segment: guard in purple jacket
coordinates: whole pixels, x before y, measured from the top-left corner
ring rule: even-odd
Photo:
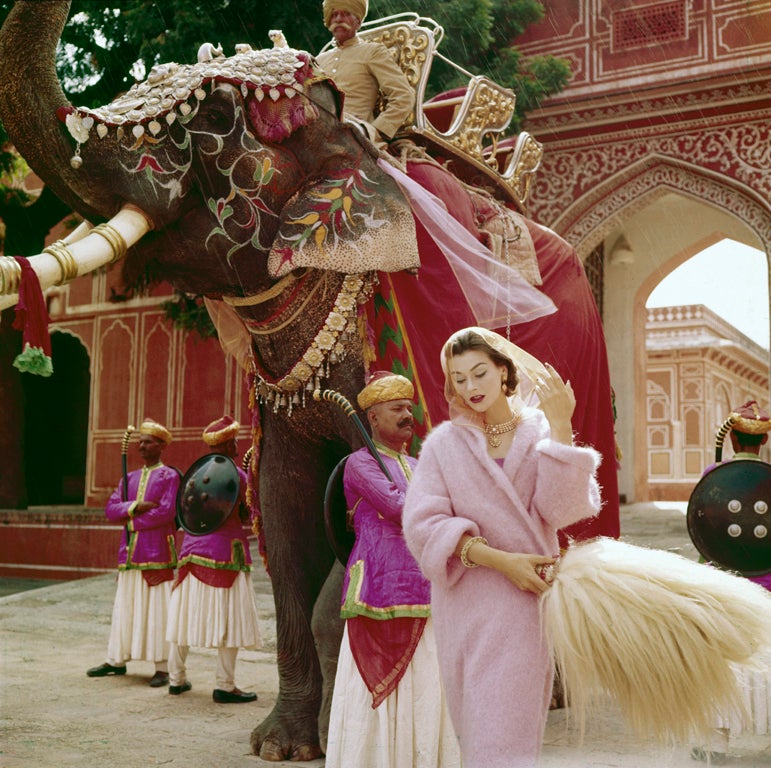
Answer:
[[[167,637],[171,644],[169,659],[170,679],[169,694],[178,695],[191,689],[192,685],[186,677],[186,660],[190,646],[217,649],[216,687],[211,695],[216,703],[244,703],[256,701],[257,693],[240,691],[235,684],[235,668],[239,648],[255,649],[261,646],[256,603],[250,575],[252,562],[245,524],[249,518],[245,498],[247,478],[245,472],[238,467],[241,484],[240,499],[224,522],[209,533],[197,536],[186,531],[181,549],[177,579],[172,592]],[[211,423],[203,432],[202,437],[212,453],[222,454],[234,460],[238,457],[237,437],[240,425],[228,415]]]
[[[726,762],[731,732],[735,733],[748,732],[756,735],[771,734],[771,657],[768,657],[766,669],[742,669],[739,673],[746,695],[745,701],[746,709],[741,718],[738,713],[722,714],[716,721],[715,736],[712,744],[692,747],[691,758],[717,765]],[[734,454],[732,459],[762,461],[760,453],[771,432],[771,416],[752,399],[732,411],[721,430],[730,428],[729,434]],[[747,577],[771,591],[771,573]],[[717,463],[709,465],[705,470],[704,474],[721,465]]]
[[[443,696],[430,615],[430,584],[422,575],[403,538],[401,516],[407,486],[417,461],[404,452],[413,434],[413,384],[403,376],[376,371],[358,397],[359,406],[366,412],[378,456],[391,478],[387,477],[377,458],[365,447],[349,455],[344,472],[344,487],[349,515],[353,515],[355,542],[348,561],[343,588],[341,615],[346,621],[332,699],[326,762],[327,768],[396,766],[407,768],[450,768],[460,765],[459,750]]]
[[[147,418],[140,426],[138,451],[144,463],[142,468],[128,474],[128,490],[124,501],[123,479],[107,502],[105,512],[108,519],[124,525],[118,556],[118,578],[106,662],[87,671],[89,677],[126,674],[126,661],[143,660],[155,662],[155,673],[149,682],[153,688],[168,684],[168,644],[165,640],[166,622],[176,557],[174,538],[176,511],[176,500],[179,478],[177,471],[160,462],[162,451],[173,440],[170,432],[161,424]]]

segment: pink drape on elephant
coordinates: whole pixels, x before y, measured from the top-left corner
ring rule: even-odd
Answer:
[[[563,545],[568,538],[585,539],[600,535],[615,537],[619,536],[619,512],[614,429],[606,348],[601,320],[580,260],[572,247],[552,231],[527,220],[535,247],[543,283],[541,290],[558,306],[555,314],[511,326],[511,340],[543,361],[553,364],[562,377],[571,381],[578,402],[572,421],[578,443],[594,446],[604,456],[598,474],[603,494],[603,509],[598,517],[567,529],[561,535]],[[375,336],[380,339],[377,365],[392,365],[397,354],[401,355],[398,367],[412,367],[418,395],[427,412],[424,424],[425,430],[447,418],[447,406],[443,394],[443,378],[438,361],[442,345],[449,335],[460,328],[476,323],[450,266],[420,221],[415,220],[422,267],[417,277],[403,272],[381,275],[380,298],[389,309],[389,320],[375,319]],[[462,186],[446,172],[429,163],[413,162],[408,164],[409,176],[442,199],[455,218],[481,239],[472,203]]]

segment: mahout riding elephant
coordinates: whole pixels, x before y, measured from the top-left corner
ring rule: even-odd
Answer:
[[[291,49],[251,50],[247,45],[235,57],[214,56],[194,65],[155,66],[146,80],[102,109],[75,109],[62,92],[54,67],[56,45],[69,13],[69,0],[18,0],[0,32],[0,116],[14,145],[44,182],[88,221],[105,222],[79,242],[37,258],[43,287],[106,264],[130,246],[123,263],[123,282],[134,287],[164,279],[180,290],[207,296],[218,313],[238,330],[232,341],[247,363],[254,405],[255,465],[266,557],[276,602],[279,690],[274,710],[252,732],[252,749],[265,760],[309,760],[321,755],[318,719],[322,696],[322,674],[311,628],[314,607],[335,559],[325,537],[321,502],[327,479],[339,459],[361,444],[354,425],[343,411],[313,400],[312,392],[321,385],[354,399],[373,360],[401,368],[419,381],[422,399],[417,411],[425,429],[443,418],[438,351],[448,333],[479,320],[457,289],[457,279],[375,148],[341,120],[341,96],[308,54]],[[573,250],[552,232],[527,221],[543,279],[542,292],[553,299],[557,312],[510,327],[511,337],[571,378],[578,398],[578,439],[594,444],[606,456],[606,511],[595,532],[618,535],[611,407],[602,329],[581,264]],[[455,189],[454,214],[474,231],[474,205]],[[411,171],[427,185],[434,169],[414,163]]]

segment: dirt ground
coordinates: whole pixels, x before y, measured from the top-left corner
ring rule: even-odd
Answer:
[[[241,651],[237,668],[238,687],[259,692],[256,704],[221,705],[211,701],[216,660],[214,652],[191,649],[187,668],[194,689],[181,696],[170,696],[165,688],[151,689],[147,684],[154,668],[147,662],[130,663],[125,677],[87,678],[86,669],[104,661],[115,582],[113,574],[46,586],[0,596],[0,720],[2,724],[1,768],[147,768],[151,766],[183,766],[187,768],[242,768],[282,765],[323,767],[323,759],[307,763],[266,763],[249,753],[249,733],[270,712],[277,693],[274,610],[270,581],[257,566],[253,576],[265,646],[259,651]],[[687,744],[668,749],[634,741],[610,705],[591,722],[582,745],[564,710],[550,712],[541,764],[543,768],[619,767],[640,768],[698,768]],[[633,543],[671,549],[690,557],[696,556],[685,530],[684,505],[630,505],[622,509],[622,538]],[[743,736],[732,741],[730,765],[745,768],[771,768],[771,740],[764,736]]]

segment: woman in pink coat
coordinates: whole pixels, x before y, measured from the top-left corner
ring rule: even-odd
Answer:
[[[553,666],[550,648],[540,625],[538,597],[547,587],[546,577],[559,552],[557,530],[599,512],[600,496],[595,474],[600,455],[592,448],[572,445],[571,417],[576,403],[572,391],[551,366],[545,366],[499,335],[481,328],[467,328],[452,335],[441,353],[451,417],[428,434],[407,495],[403,515],[404,534],[409,547],[432,586],[432,607],[439,659],[451,716],[460,741],[464,768],[523,768],[537,765],[552,690]],[[540,402],[540,409],[524,405],[534,394]]]

